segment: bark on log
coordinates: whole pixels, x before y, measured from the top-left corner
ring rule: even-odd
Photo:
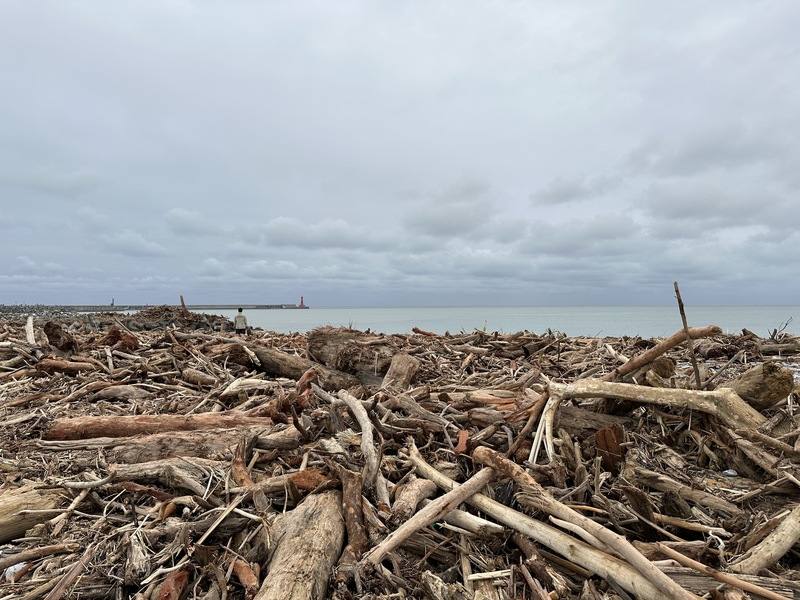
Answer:
[[[317,600],[326,597],[328,581],[341,552],[344,539],[344,523],[341,508],[341,497],[338,491],[330,491],[309,496],[295,509],[283,515],[276,521],[272,536],[277,542],[269,562],[266,576],[255,600]]]
[[[563,398],[594,398],[598,397],[661,405],[676,408],[692,408],[717,417],[731,428],[756,428],[767,419],[741,399],[733,390],[722,388],[712,391],[706,391],[679,389],[654,388],[623,383],[613,383],[599,380],[585,379],[569,384],[562,384],[551,382],[549,386],[551,396],[557,395]]]
[[[685,331],[681,329],[654,347],[634,357],[618,367],[602,378],[605,381],[612,381],[619,377],[623,376],[636,370],[648,364],[668,351],[686,340],[687,336]],[[696,339],[718,335],[722,333],[721,329],[717,326],[708,326],[704,327],[688,328],[689,336],[692,339]]]
[[[13,539],[23,536],[28,529],[53,517],[53,514],[45,513],[34,513],[18,514],[22,511],[54,509],[64,502],[59,490],[35,489],[24,487],[8,491],[0,495],[0,544],[5,543]]]
[[[757,409],[763,410],[786,398],[792,392],[794,381],[792,371],[772,361],[767,361],[750,369],[737,378],[726,382],[720,383],[717,388],[728,388],[733,390],[746,402]]]
[[[392,358],[390,366],[383,379],[381,386],[383,388],[393,388],[404,392],[410,385],[420,366],[420,363],[418,359],[406,353],[398,353]]]
[[[173,431],[190,431],[212,429],[230,429],[242,426],[259,426],[266,429],[272,426],[272,420],[265,417],[251,417],[237,411],[200,413],[191,415],[160,414],[156,415],[102,416],[88,416],[68,418],[61,418],[54,420],[45,434],[44,439],[51,440],[72,440],[102,437],[124,437],[143,434],[152,434]]]
[[[271,348],[259,347],[251,347],[252,351],[255,353],[261,364],[261,370],[269,375],[278,376],[299,380],[308,369],[313,367],[319,374],[320,388],[333,391],[355,387],[359,387],[361,383],[358,378],[350,374],[335,370],[313,362],[307,359]]]
[[[80,372],[96,370],[97,366],[94,363],[73,361],[51,358],[45,358],[36,363],[36,369],[43,372],[49,373],[60,372],[74,375]]]

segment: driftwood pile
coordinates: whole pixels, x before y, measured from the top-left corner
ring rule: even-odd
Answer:
[[[800,343],[784,333],[766,341],[749,332],[726,337],[714,326],[682,330],[667,339],[571,338],[552,333],[382,335],[326,327],[301,336],[256,331],[242,338],[218,331],[225,322],[162,311],[136,315],[76,316],[48,321],[9,315],[0,329],[0,600],[47,598],[227,599],[414,598],[448,599],[557,598],[793,598],[800,595],[800,424],[793,368]],[[693,340],[694,367],[688,362],[686,338]]]

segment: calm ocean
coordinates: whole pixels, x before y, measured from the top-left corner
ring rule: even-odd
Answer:
[[[489,331],[512,332],[526,329],[537,333],[551,329],[561,331],[569,335],[636,335],[648,337],[669,335],[682,327],[676,305],[666,306],[541,307],[330,308],[313,308],[306,310],[245,310],[250,325],[280,332],[304,332],[321,325],[351,326],[383,333],[405,333],[416,327],[439,333],[485,329]],[[794,332],[800,332],[800,306],[686,306],[690,326],[717,324],[726,332],[737,333],[744,327],[764,336],[794,316],[787,330]],[[233,319],[234,311],[215,311]]]

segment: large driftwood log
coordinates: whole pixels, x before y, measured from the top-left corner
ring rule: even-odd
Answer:
[[[309,496],[295,509],[281,516],[276,522],[271,536],[276,542],[267,569],[267,573],[255,600],[316,600],[326,597],[328,581],[341,552],[344,539],[344,522],[342,514],[340,492],[329,491]]]
[[[138,463],[173,457],[196,457],[227,460],[231,458],[236,447],[242,439],[255,438],[255,446],[262,449],[290,449],[298,447],[302,440],[302,433],[293,426],[277,431],[261,426],[244,426],[232,429],[214,429],[183,432],[170,432],[122,438],[113,438],[105,437],[82,440],[46,440],[38,442],[39,447],[52,451],[61,451],[92,448],[107,448],[109,462],[128,463]]]
[[[365,384],[380,384],[382,375],[387,372],[393,357],[400,348],[391,336],[377,336],[346,328],[322,327],[310,332],[307,337],[308,351],[310,357],[330,368],[355,375]]]
[[[272,420],[265,417],[251,417],[237,411],[229,411],[217,413],[210,412],[187,415],[162,414],[156,415],[105,416],[89,416],[55,419],[43,438],[51,440],[71,440],[101,437],[124,437],[142,434],[151,434],[172,431],[190,431],[210,429],[228,429],[243,426],[260,426],[266,428],[272,427]]]
[[[20,514],[21,511],[43,511],[49,509],[55,509],[64,502],[59,490],[47,489],[34,489],[30,487],[23,487],[13,490],[7,491],[0,496],[0,544],[5,543],[15,538],[23,536],[28,529],[53,517],[55,515],[45,512],[37,512]]]
[[[313,367],[319,375],[320,387],[327,390],[334,390],[346,389],[360,386],[361,382],[358,378],[350,374],[331,369],[302,357],[284,352],[273,348],[257,347],[251,347],[260,362],[262,371],[270,375],[279,376],[299,380],[306,371]]]
[[[655,388],[623,383],[615,383],[591,379],[583,379],[570,384],[549,383],[550,397],[557,396],[563,399],[572,398],[607,398],[667,406],[674,408],[692,408],[717,417],[731,428],[756,428],[766,420],[764,416],[745,402],[732,390],[723,387],[713,391],[705,391],[667,388]]]
[[[719,384],[718,388],[728,388],[733,390],[750,405],[760,410],[765,409],[786,398],[792,391],[794,384],[792,371],[773,361],[767,361],[750,369],[735,379]]]
[[[652,348],[638,355],[621,365],[602,378],[605,381],[612,381],[629,373],[633,372],[650,363],[657,358],[686,340],[687,338],[686,331],[681,329]],[[717,335],[722,333],[721,329],[717,326],[712,326],[689,328],[688,331],[690,339],[697,339]]]

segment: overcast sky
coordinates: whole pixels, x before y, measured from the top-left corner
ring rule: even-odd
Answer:
[[[672,279],[678,279],[691,302],[797,304],[800,291],[800,2],[671,2],[447,2],[415,1],[335,2],[177,1],[93,2],[6,0],[0,11],[0,302],[175,302],[180,292],[191,302],[292,302],[302,294],[315,306],[591,304],[670,304]]]

